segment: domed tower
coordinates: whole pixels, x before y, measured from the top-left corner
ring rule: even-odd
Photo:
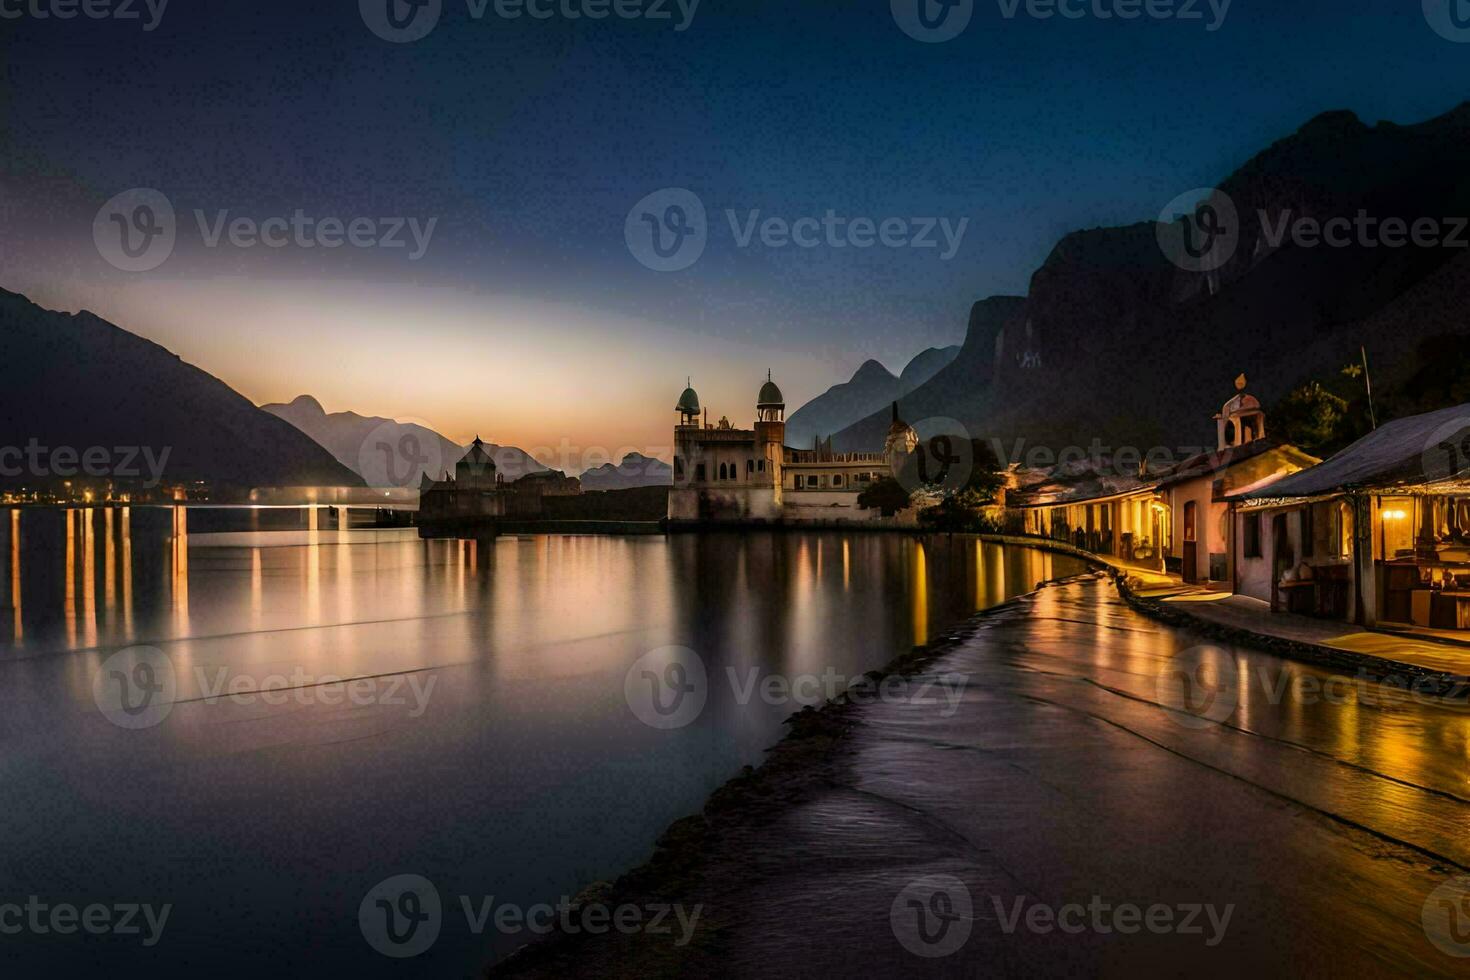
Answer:
[[[458,461],[455,468],[455,489],[495,489],[497,465],[486,450],[482,441],[477,436],[465,456]]]
[[[913,453],[919,444],[919,438],[917,432],[899,417],[898,402],[893,402],[891,408],[891,423],[885,439],[884,455],[889,458],[891,464],[894,457],[907,455]]]
[[[692,378],[686,381],[686,387],[680,397],[675,410],[680,414],[680,425],[689,426],[698,426],[701,409],[697,394],[692,387]]]
[[[778,386],[774,383],[768,369],[768,378],[759,391],[757,405],[757,420],[763,422],[784,422],[784,398]]]
[[[1218,450],[1241,447],[1266,437],[1266,420],[1264,411],[1259,400],[1245,392],[1247,377],[1243,374],[1236,379],[1237,394],[1229,400],[1215,417],[1217,424]]]
[[[755,476],[755,482],[762,485],[781,486],[782,467],[784,463],[784,396],[772,379],[768,369],[768,377],[759,390],[757,401],[757,419],[755,424],[756,452],[759,457],[759,463]]]

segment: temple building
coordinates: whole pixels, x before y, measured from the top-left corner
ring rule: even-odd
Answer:
[[[477,436],[464,456],[457,462],[452,477],[447,471],[442,480],[431,480],[426,473],[421,480],[419,515],[422,523],[510,517],[536,517],[542,513],[543,497],[574,495],[581,492],[580,481],[557,471],[536,471],[509,483],[499,473],[491,455]]]
[[[830,441],[817,441],[809,451],[785,446],[784,396],[769,375],[758,391],[752,428],[735,428],[726,417],[711,425],[692,386],[685,388],[676,405],[673,488],[669,496],[668,518],[675,523],[720,522],[793,522],[872,521],[882,519],[879,510],[859,508],[856,497],[871,484],[893,472],[894,453],[910,452],[919,440],[913,430],[897,418],[897,409],[883,452],[833,452]]]

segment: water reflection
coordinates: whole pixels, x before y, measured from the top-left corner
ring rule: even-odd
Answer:
[[[245,511],[231,519],[281,530],[241,531],[205,510],[135,507],[13,511],[6,522],[6,590],[14,617],[0,637],[0,743],[8,747],[7,790],[29,806],[0,812],[0,837],[26,858],[26,881],[61,881],[81,866],[98,894],[133,894],[140,862],[165,875],[168,897],[233,950],[226,975],[259,975],[286,954],[299,958],[302,922],[320,938],[302,972],[394,973],[364,946],[351,915],[364,889],[391,872],[413,867],[451,894],[493,894],[524,905],[547,900],[637,864],[667,823],[698,808],[709,792],[780,737],[785,717],[823,692],[773,702],[739,688],[778,675],[858,677],[973,613],[1052,572],[1052,559],[959,538],[835,534],[720,534],[633,538],[544,536],[474,541],[420,541],[412,531],[342,531],[340,515]],[[706,711],[684,730],[658,732],[640,723],[623,700],[623,675],[639,655],[668,644],[690,647],[706,662],[712,686]],[[168,718],[154,729],[120,733],[92,706],[91,675],[113,650],[136,644],[154,645],[172,661],[179,692]],[[208,698],[219,683],[239,680],[251,689],[298,671],[309,677],[436,678],[432,701],[416,716],[405,706],[289,698],[279,705]],[[421,965],[431,975],[472,975],[494,948],[491,938],[448,929]],[[62,852],[48,834],[57,823],[104,821],[109,831]],[[155,971],[179,966],[188,944],[152,952]],[[251,858],[221,865],[221,852]]]

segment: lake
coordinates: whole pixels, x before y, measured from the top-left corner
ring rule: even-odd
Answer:
[[[7,962],[23,973],[104,966],[109,974],[317,974],[470,976],[527,940],[527,934],[476,933],[460,904],[552,902],[645,861],[658,835],[781,737],[783,718],[976,612],[1083,568],[1077,560],[956,537],[826,532],[719,533],[637,537],[535,536],[484,541],[419,540],[413,530],[311,530],[298,511],[261,512],[135,507],[126,509],[0,510],[0,772],[5,788],[0,903],[172,906],[154,945],[142,934],[0,936]],[[359,907],[374,884],[403,873],[427,877],[444,902],[442,929],[429,950],[406,963],[374,952],[359,925]],[[702,708],[671,721],[639,701],[644,678],[663,676],[672,658],[703,671]]]

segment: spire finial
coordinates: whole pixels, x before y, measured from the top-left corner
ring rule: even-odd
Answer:
[[[772,379],[772,374],[770,369],[768,368],[768,381],[769,383]]]

